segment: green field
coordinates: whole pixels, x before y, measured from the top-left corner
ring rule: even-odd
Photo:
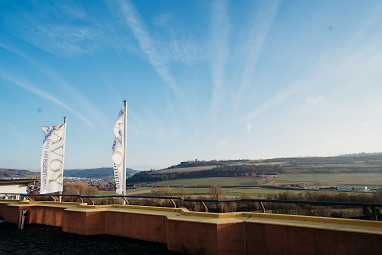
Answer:
[[[234,187],[232,188],[222,188],[223,194],[229,197],[235,197],[250,196],[256,198],[267,198],[271,194],[278,194],[287,192],[291,194],[297,195],[312,192],[329,193],[334,194],[343,193],[339,191],[326,191],[304,190],[297,190],[275,189],[259,187],[248,188],[240,187]],[[198,196],[209,196],[210,192],[210,188],[186,188],[187,193],[189,193],[194,199]],[[136,195],[151,195],[152,191],[157,188],[147,188],[146,190],[136,189],[141,191],[134,194]],[[180,188],[171,188],[170,191],[173,196],[180,196]],[[348,195],[355,195],[360,194],[359,192],[343,192]],[[374,193],[361,193],[368,196]]]
[[[195,187],[187,189],[191,194],[198,195],[205,195],[209,193],[209,186],[217,185],[222,186],[223,192],[228,196],[240,196],[247,195],[257,197],[265,197],[270,194],[276,194],[287,191],[294,194],[303,194],[307,192],[318,192],[313,190],[291,190],[291,185],[295,186],[303,183],[307,187],[338,186],[355,186],[382,187],[382,153],[375,153],[373,154],[357,154],[345,156],[331,157],[315,157],[287,158],[256,160],[210,161],[209,162],[191,161],[186,164],[180,164],[175,167],[157,171],[152,171],[142,174],[142,179],[135,182],[135,183],[151,187],[129,190],[127,194],[147,194],[158,187],[165,186],[182,186]],[[207,170],[222,166],[239,166],[241,165],[276,165],[284,167],[285,171],[279,171],[277,175],[261,175],[256,169],[248,170],[250,167],[237,168],[237,172],[230,173],[229,177],[208,177],[211,171],[207,171],[203,179],[203,170]],[[193,172],[196,171],[202,171],[197,178],[191,178],[186,174],[177,176],[172,173],[183,172]],[[215,176],[227,176],[227,174],[221,174],[217,168]],[[179,188],[173,188],[171,192],[175,194],[179,193]],[[151,182],[154,180],[168,180],[159,182]],[[149,175],[156,177],[150,179]],[[339,193],[341,191],[330,191]]]
[[[264,185],[270,185],[274,186],[296,184],[304,183],[307,187],[312,186],[367,186],[369,187],[382,186],[382,173],[368,173],[364,174],[358,173],[340,173],[336,174],[280,174],[275,178],[268,176]],[[263,178],[245,177],[211,177],[209,178],[202,178],[180,179],[159,182],[147,184],[145,185],[158,186],[210,186],[214,185],[225,186],[241,186],[257,186],[262,179]],[[242,194],[242,191],[238,192]]]
[[[239,197],[244,196],[251,196],[261,198],[266,198],[268,194],[276,194],[285,192],[286,190],[271,189],[258,187],[250,188],[242,188],[236,187],[234,188],[222,188],[224,195],[229,196]],[[187,188],[186,190],[191,194],[198,195],[209,195],[209,188]],[[289,190],[287,191],[295,194],[298,194],[308,192],[307,190]],[[179,194],[180,190],[179,188],[174,188],[170,191],[175,195]]]
[[[144,188],[128,189],[126,191],[126,195],[137,195],[149,192],[154,188],[142,187]],[[116,190],[111,190],[113,191],[100,191],[99,190],[98,195],[117,195],[115,191]]]
[[[199,186],[203,186],[207,185],[209,186],[213,185],[228,186],[238,185],[251,186],[257,185],[257,179],[252,177],[211,177],[209,178],[201,178],[183,179],[179,179],[168,181],[159,182],[155,183],[151,183],[150,185],[157,186],[173,186],[177,185],[190,186],[194,185]]]
[[[189,167],[185,168],[172,168],[156,171],[159,173],[164,173],[181,172],[190,172],[197,171],[208,170],[217,167],[217,165],[208,165],[206,166]]]
[[[339,173],[327,174],[323,173],[321,174],[279,174],[274,184],[277,185],[303,183],[307,186],[372,186],[382,186],[382,173]]]
[[[240,196],[247,195],[257,197],[267,197],[268,194],[276,194],[288,191],[288,192],[296,194],[317,191],[301,190],[279,189],[275,189],[263,187],[257,183],[263,178],[245,177],[213,177],[209,178],[180,179],[148,184],[154,186],[150,188],[138,189],[149,193],[157,187],[166,186],[210,186],[214,185],[225,186],[237,186],[230,188],[221,188],[226,196]],[[269,182],[264,184],[273,186],[294,184],[305,183],[306,187],[313,186],[367,186],[369,187],[382,186],[382,173],[368,173],[364,174],[356,173],[341,173],[337,174],[280,174],[275,178],[268,177]],[[209,195],[209,188],[198,187],[194,188],[186,188],[190,194],[201,195]],[[171,192],[175,194],[179,193],[179,188],[173,188]],[[255,187],[241,187],[243,186],[257,186]]]

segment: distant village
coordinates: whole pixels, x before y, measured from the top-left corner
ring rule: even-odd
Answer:
[[[378,187],[374,188],[369,188],[366,186],[327,186],[321,187],[311,186],[307,187],[303,184],[293,184],[289,187],[296,189],[315,190],[326,191],[324,190],[330,191],[328,190],[333,191],[352,192],[375,192],[378,190],[382,189],[382,188]]]
[[[67,183],[83,182],[87,184],[89,186],[96,187],[101,190],[106,190],[115,189],[115,181],[113,180],[109,180],[109,181],[101,179],[91,178],[71,177],[64,177],[64,184]],[[33,184],[29,186],[28,185],[27,192],[30,193],[34,193],[40,190],[40,182],[38,181]],[[40,178],[35,178],[38,179]]]
[[[307,186],[303,183],[298,183],[296,184],[285,185],[279,186],[272,186],[273,188],[277,188],[299,190],[326,191],[354,192],[375,192],[382,189],[381,187],[356,186]],[[91,187],[95,187],[100,190],[115,190],[115,180],[107,180],[95,178],[71,177],[64,177],[64,183],[71,183],[82,182],[86,184]],[[27,187],[27,193],[36,193],[40,190],[40,186],[39,177],[33,177],[28,179],[37,180],[32,184]],[[157,187],[150,184],[146,185],[128,185],[128,189],[140,187]],[[3,180],[13,180],[24,179],[26,178],[13,177],[8,178],[3,178]],[[195,188],[200,187],[196,185],[192,185],[186,187],[191,188]],[[234,185],[236,188],[242,185]]]
[[[295,190],[330,191],[355,192],[375,192],[382,189],[381,187],[377,187],[369,188],[366,186],[323,186],[319,187],[315,186],[306,186],[303,182],[298,184],[292,184],[287,187],[281,187],[284,188],[295,189]],[[67,183],[83,182],[92,187],[96,187],[100,190],[111,190],[115,189],[115,180],[106,180],[94,178],[70,177],[64,177],[64,184]],[[34,184],[30,185],[27,189],[28,193],[34,193],[40,191],[40,182],[36,181]],[[128,185],[127,189],[128,188],[136,188],[136,185]],[[198,187],[193,185],[189,187],[191,188]],[[153,186],[149,185],[146,187],[157,187]],[[237,187],[241,185],[234,185]],[[11,179],[17,179],[16,177]]]

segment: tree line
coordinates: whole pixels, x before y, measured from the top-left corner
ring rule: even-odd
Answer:
[[[40,173],[32,173],[31,171],[27,170],[9,169],[1,168],[0,171],[0,178],[16,177],[23,178],[27,178],[36,176]]]
[[[174,180],[177,179],[199,178],[216,177],[229,177],[250,176],[255,177],[258,175],[276,175],[280,173],[285,173],[285,167],[280,165],[239,165],[231,166],[227,165],[223,165],[211,169],[187,172],[187,171],[165,173],[156,171],[142,171],[127,179],[128,183],[154,182]]]

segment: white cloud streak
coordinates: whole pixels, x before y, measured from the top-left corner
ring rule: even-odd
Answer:
[[[225,150],[229,148],[229,146],[231,139],[230,137],[227,137],[223,139],[218,142],[216,146],[218,150]]]
[[[264,113],[278,105],[299,92],[306,90],[312,87],[326,87],[331,90],[331,95],[339,96],[348,90],[357,86],[361,86],[369,81],[377,81],[381,79],[380,67],[382,64],[382,59],[378,57],[382,55],[382,53],[379,48],[379,43],[366,45],[361,50],[353,51],[348,50],[338,54],[336,56],[328,55],[319,58],[313,66],[288,86],[280,90],[262,104],[240,119],[242,121],[249,122],[259,115]],[[314,102],[318,102],[322,97],[318,97]]]
[[[322,99],[322,97],[321,96],[317,96],[315,97],[311,97],[307,98],[305,102],[308,104],[317,105]]]
[[[94,51],[99,47],[99,43],[105,38],[104,32],[101,27],[97,25],[97,21],[92,19],[92,17],[87,15],[85,9],[75,3],[64,3],[58,2],[50,3],[46,2],[43,4],[33,4],[31,8],[8,16],[5,24],[11,27],[14,34],[23,40],[43,50],[55,55],[66,57],[72,57],[90,53]],[[81,21],[76,23],[67,21]]]
[[[42,26],[36,25],[34,32],[27,35],[27,41],[44,50],[52,54],[68,57],[76,56],[77,55],[88,54],[94,51],[96,47],[92,42],[99,40],[103,36],[102,32],[90,27],[82,26],[76,27],[58,24],[51,24]]]
[[[291,96],[297,92],[301,87],[302,83],[298,83],[291,86],[285,89],[281,90],[265,102],[244,117],[243,116],[242,121],[250,121],[254,118],[263,113],[266,112],[277,105],[278,105]]]
[[[252,129],[252,124],[251,123],[247,123],[247,127],[246,125],[247,129],[247,132],[250,133]]]
[[[81,104],[81,109],[86,109],[90,114],[94,120],[98,121],[99,124],[101,124],[105,118],[103,114],[95,107],[74,87],[64,80],[55,72],[43,66],[38,63],[32,58],[25,54],[13,48],[6,45],[0,43],[0,47],[5,49],[8,51],[20,56],[24,58],[34,66],[39,69],[42,73],[51,79],[53,83],[58,85],[71,95],[71,97]]]
[[[132,2],[128,0],[129,1],[118,1],[120,9],[128,26],[129,26],[138,42],[140,48],[145,54],[149,60],[150,63],[153,67],[157,73],[171,88],[176,95],[178,92],[178,88],[173,77],[172,76],[168,67],[165,62],[157,51],[154,43],[150,36],[148,31],[145,26],[144,22]]]
[[[66,81],[61,78],[58,74],[51,70],[41,67],[41,71],[46,75],[58,86],[62,87],[65,92],[71,95],[71,98],[75,100],[75,102],[79,104],[82,110],[86,112],[89,117],[93,120],[97,122],[99,127],[104,124],[105,116],[92,104],[73,86]]]
[[[171,18],[171,15],[167,13],[166,13],[155,17],[153,21],[154,24],[158,26],[163,27],[167,26]]]
[[[249,33],[247,42],[245,47],[246,63],[243,71],[239,88],[236,93],[235,98],[234,105],[237,106],[243,94],[250,85],[254,83],[254,76],[253,74],[256,67],[270,29],[278,11],[279,2],[278,0],[274,0],[266,3],[268,4],[260,9],[262,9],[261,13],[260,22],[257,24],[251,24],[252,28]]]
[[[4,126],[6,126],[13,129],[17,129],[18,127],[14,125],[0,120],[0,124]]]
[[[223,82],[225,75],[225,69],[226,63],[229,53],[229,41],[230,35],[231,25],[229,21],[228,10],[228,4],[226,0],[221,1],[215,0],[212,7],[212,26],[211,28],[212,32],[212,36],[211,49],[213,53],[212,56],[212,67],[213,89],[211,104],[210,109],[213,114],[216,110],[216,107],[221,101],[224,93],[223,88]]]
[[[162,36],[169,40],[160,40],[155,42],[156,47],[157,51],[161,53],[161,58],[163,62],[168,64],[173,63],[189,63],[195,61],[205,60],[206,58],[205,48],[198,44],[193,38],[186,36],[179,35],[175,33],[170,33],[170,35],[164,35]]]
[[[379,12],[373,12],[368,18],[354,33],[352,39],[338,51],[336,55],[330,54],[325,54],[320,57],[305,74],[303,74],[288,86],[280,90],[272,97],[246,115],[241,118],[241,121],[249,122],[259,115],[282,103],[291,96],[304,89],[315,86],[320,87],[326,86],[330,87],[331,94],[341,95],[346,91],[354,87],[362,85],[369,81],[375,82],[381,80],[382,76],[380,71],[382,66],[382,53],[380,49],[380,36],[373,38],[371,42],[366,43],[362,41],[362,47],[352,44],[367,30],[380,20]],[[377,9],[380,10],[382,7],[382,3]],[[336,91],[334,90],[335,85]]]
[[[0,134],[7,135],[7,136],[11,136],[19,138],[21,138],[21,135],[19,133],[19,127],[14,125],[0,120]]]
[[[37,95],[54,103],[68,110],[78,117],[80,119],[87,123],[90,127],[94,127],[93,126],[92,122],[88,120],[85,116],[64,103],[52,95],[45,91],[40,89],[27,81],[23,80],[22,78],[13,76],[8,73],[10,72],[5,72],[4,70],[0,68],[0,77],[22,88],[31,92],[36,95]]]

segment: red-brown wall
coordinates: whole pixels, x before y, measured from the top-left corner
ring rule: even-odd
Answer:
[[[134,213],[116,212],[108,211],[106,214],[106,233],[112,235],[120,236],[142,240],[161,243],[166,243],[165,236],[166,222],[165,224],[166,219],[165,216],[159,215],[140,214]]]
[[[245,231],[247,240],[246,244],[247,254],[268,254],[272,255],[287,254],[293,255],[300,254],[379,254],[382,252],[382,235],[377,235],[362,233],[338,231],[334,230],[320,229],[301,227],[255,223],[245,223]]]
[[[30,206],[13,206],[7,205],[2,209],[3,217],[5,222],[16,223],[17,225],[18,221],[20,212],[20,210],[27,209],[25,210],[30,210]],[[28,223],[28,217],[25,222]]]
[[[218,254],[218,248],[217,225],[215,224],[210,224],[195,222],[172,220],[167,220],[167,246],[169,250],[192,254]]]
[[[63,213],[65,208],[54,207],[40,206],[34,206],[29,208],[29,223],[33,223],[52,226],[61,227],[62,225],[62,219]]]
[[[309,217],[300,218],[304,225],[293,224],[293,220],[297,221],[299,216],[282,216],[262,214],[270,223],[259,222],[261,215],[253,215],[251,219],[242,223],[247,216],[236,214],[225,214],[227,215],[181,213],[170,210],[151,208],[140,208],[136,211],[131,207],[113,209],[116,207],[78,206],[55,205],[33,203],[29,204],[24,202],[8,205],[0,202],[0,212],[6,222],[18,223],[19,210],[26,209],[30,212],[26,222],[61,227],[64,232],[87,235],[107,234],[166,244],[169,250],[192,254],[248,254],[360,254],[380,254],[382,250],[382,222],[340,220]],[[282,223],[288,217],[294,219],[289,219],[288,224]],[[343,231],[334,229],[339,226]],[[223,217],[232,219],[227,220]]]
[[[83,235],[90,235],[105,234],[105,211],[90,211],[86,212],[76,211],[71,211],[67,210],[63,212],[62,223],[62,231],[66,232]]]

